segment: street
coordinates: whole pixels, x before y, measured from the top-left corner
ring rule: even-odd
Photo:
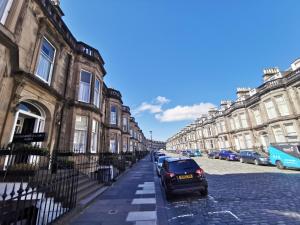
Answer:
[[[268,224],[300,224],[300,198],[299,194],[300,182],[300,175],[299,171],[287,170],[279,170],[275,167],[263,166],[257,166],[250,164],[245,164],[238,162],[229,162],[224,160],[212,159],[208,159],[206,156],[194,158],[197,162],[206,172],[209,185],[209,194],[207,198],[201,198],[196,195],[188,195],[176,196],[170,202],[164,201],[169,224]]]
[[[72,225],[97,224],[107,225],[118,224],[140,224],[149,225],[157,224],[162,225],[169,224],[173,225],[182,224],[194,225],[205,224],[221,225],[226,224],[300,224],[300,198],[299,194],[300,184],[300,174],[298,171],[286,170],[281,171],[274,167],[258,166],[236,162],[229,162],[224,160],[212,159],[207,159],[206,156],[194,158],[201,167],[205,170],[209,184],[209,194],[206,198],[192,193],[181,195],[175,195],[171,200],[167,201],[159,180],[156,174],[153,165],[148,157],[138,163],[121,178],[91,205],[78,215],[71,223]]]

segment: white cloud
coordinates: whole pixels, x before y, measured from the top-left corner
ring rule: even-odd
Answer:
[[[157,96],[151,103],[145,102],[144,102],[139,106],[135,109],[133,111],[133,115],[137,116],[139,114],[147,111],[152,114],[155,114],[163,112],[162,107],[164,105],[171,101],[165,97],[161,96]]]
[[[185,121],[183,120],[193,120],[198,118],[202,115],[207,113],[210,109],[215,107],[215,105],[211,103],[198,103],[200,104],[196,104],[189,106],[181,106],[179,105],[173,108],[168,109],[155,115],[155,118],[162,122]]]
[[[145,102],[143,102],[139,107],[134,110],[133,109],[133,114],[135,114],[135,115],[143,112],[148,111],[153,114],[162,112],[161,105],[150,104]]]
[[[159,97],[156,97],[156,103],[162,105],[170,102],[170,100],[165,97],[161,96],[157,96]]]

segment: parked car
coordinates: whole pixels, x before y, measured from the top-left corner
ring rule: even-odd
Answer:
[[[191,157],[195,157],[194,151],[192,150],[187,150],[186,156]]]
[[[202,155],[202,154],[201,150],[195,150],[194,155],[196,157],[201,157]]]
[[[215,150],[211,151],[207,154],[208,158],[214,159],[218,159],[219,157],[219,155],[220,151],[218,150]]]
[[[300,169],[300,147],[299,143],[295,145],[293,145],[288,143],[286,144],[270,145],[268,149],[269,151],[269,161],[272,165],[276,165],[278,169],[292,168],[296,169]]]
[[[250,150],[242,150],[244,151],[240,151],[240,162],[243,163],[252,163],[256,165],[269,165],[269,161],[268,157],[265,157],[260,154],[257,152]]]
[[[182,150],[181,153],[181,155],[185,156],[189,155],[188,154],[187,150]]]
[[[157,175],[160,176],[160,172],[163,162],[166,158],[171,158],[168,156],[160,156],[157,161],[156,168]]]
[[[167,198],[171,198],[172,194],[196,191],[205,196],[208,194],[208,184],[205,175],[204,170],[200,168],[200,167],[193,159],[189,158],[166,158],[164,161],[160,172],[161,176],[161,182],[166,194]]]
[[[156,163],[159,157],[167,155],[165,153],[157,152],[154,156],[154,162]]]
[[[239,159],[239,155],[230,150],[221,150],[219,154],[219,159],[225,159],[229,161],[238,161]]]

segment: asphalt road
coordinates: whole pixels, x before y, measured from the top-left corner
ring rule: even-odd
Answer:
[[[200,166],[205,170],[209,185],[209,193],[208,197],[202,197],[196,194],[178,195],[167,201],[161,188],[158,177],[154,178],[158,189],[157,194],[157,198],[161,198],[162,203],[158,210],[158,224],[169,224],[173,225],[182,224],[192,225],[205,224],[218,224],[222,225],[227,224],[289,224],[293,225],[300,224],[300,172],[291,170],[279,170],[275,167],[263,166],[257,166],[250,164],[245,164],[238,162],[230,162],[223,160],[213,159],[209,159],[206,156],[194,158]]]
[[[201,166],[205,170],[209,185],[209,194],[206,198],[192,193],[174,196],[171,200],[167,201],[161,186],[159,177],[154,173],[154,165],[148,156],[135,165],[88,207],[72,219],[68,224],[75,225],[120,225],[124,224],[133,225],[200,225],[216,225],[237,224],[241,225],[254,224],[281,224],[300,225],[300,171],[280,170],[274,167],[259,166],[218,160],[208,159],[204,157],[194,158]]]

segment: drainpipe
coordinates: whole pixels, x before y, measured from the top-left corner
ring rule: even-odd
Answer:
[[[67,71],[65,79],[65,82],[63,96],[63,105],[61,111],[59,126],[58,128],[57,139],[54,151],[57,151],[60,145],[60,136],[62,128],[63,119],[64,115],[64,111],[66,104],[66,97],[68,85],[68,81],[71,73],[71,66],[73,58],[71,54],[68,54],[68,58]]]

